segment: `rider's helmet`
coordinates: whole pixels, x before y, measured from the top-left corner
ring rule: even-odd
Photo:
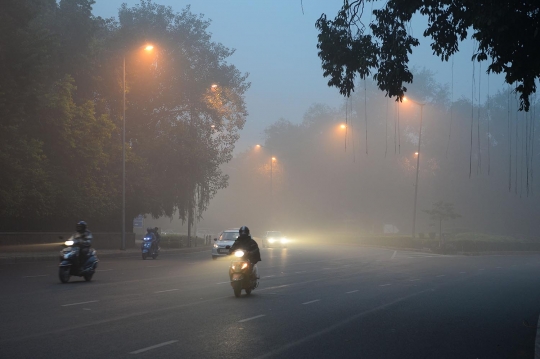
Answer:
[[[82,233],[86,231],[87,227],[87,223],[84,221],[79,221],[76,226],[76,230],[78,233]]]
[[[242,226],[239,230],[239,235],[249,235],[250,233],[250,231],[248,227],[246,226]]]

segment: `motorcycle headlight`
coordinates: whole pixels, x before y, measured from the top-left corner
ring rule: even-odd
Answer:
[[[63,243],[67,246],[72,246],[74,243],[74,241],[72,240],[68,240]]]
[[[243,257],[244,255],[244,251],[240,250],[239,250],[235,252],[235,256],[238,257]]]

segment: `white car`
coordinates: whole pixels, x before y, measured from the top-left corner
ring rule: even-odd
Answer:
[[[228,229],[220,233],[219,238],[214,238],[214,242],[211,254],[212,254],[212,259],[216,259],[219,257],[228,256],[230,248],[238,237],[239,235],[239,228],[235,228],[231,229]]]

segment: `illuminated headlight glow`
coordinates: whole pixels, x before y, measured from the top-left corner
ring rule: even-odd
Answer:
[[[70,240],[66,240],[64,244],[67,246],[72,246],[74,243],[74,241]]]
[[[281,243],[286,243],[289,241],[284,237],[282,238],[281,239]]]
[[[270,243],[274,243],[276,240],[273,238],[269,238],[268,241]]]
[[[218,248],[218,245],[216,244],[213,245],[214,248]]]
[[[235,256],[238,257],[243,257],[244,255],[244,251],[240,250],[239,250],[235,252]]]
[[[243,269],[247,268],[248,264],[247,262],[244,262],[241,268],[242,269]]]

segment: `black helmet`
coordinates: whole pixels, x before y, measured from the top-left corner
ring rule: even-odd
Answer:
[[[150,233],[154,230],[150,227],[147,227],[147,232]]]
[[[249,235],[250,233],[250,231],[248,227],[246,226],[242,226],[239,230],[239,235],[244,235],[242,234]]]
[[[76,226],[76,231],[80,233],[82,233],[86,231],[87,227],[87,223],[84,221],[79,221]]]

